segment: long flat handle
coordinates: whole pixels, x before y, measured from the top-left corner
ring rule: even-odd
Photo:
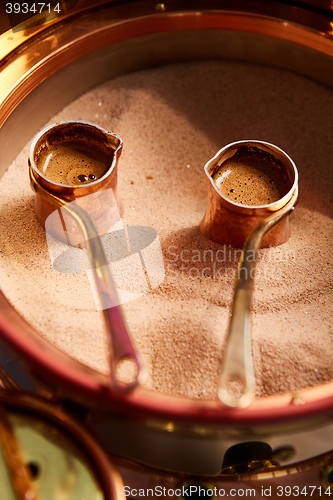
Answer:
[[[76,203],[71,203],[51,193],[39,184],[30,167],[30,178],[32,189],[53,203],[55,207],[65,210],[70,216],[74,218],[81,228],[87,248],[88,254],[105,320],[110,356],[110,375],[112,388],[119,393],[127,393],[135,388],[138,384],[142,382],[144,375],[143,365],[132,343],[119,303],[116,291],[102,243],[97,232],[93,222],[85,210]],[[118,375],[120,365],[125,360],[132,365],[132,375],[130,381],[127,383],[122,382]]]
[[[128,392],[134,389],[141,381],[143,374],[143,367],[138,355],[133,346],[119,303],[118,297],[105,254],[104,249],[93,222],[85,210],[75,203],[71,203],[62,205],[62,210],[67,211],[79,224],[84,236],[87,247],[90,264],[92,269],[103,313],[106,326],[110,357],[110,371],[113,389],[119,392]],[[131,364],[132,372],[131,380],[127,383],[122,382],[118,377],[118,369],[123,361],[125,361]]]
[[[229,330],[229,334],[220,372],[218,387],[218,397],[227,407],[247,407],[254,398],[255,390],[255,380],[252,355],[250,310],[252,295],[256,262],[253,256],[257,254],[264,236],[279,222],[293,211],[298,200],[298,189],[296,189],[290,201],[282,208],[266,218],[253,231],[245,243],[239,260],[237,277],[235,287],[231,320]]]

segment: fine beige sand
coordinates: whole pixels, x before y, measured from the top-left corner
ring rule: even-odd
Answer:
[[[49,123],[69,119],[88,120],[118,134],[124,140],[124,151],[119,163],[119,189],[125,208],[124,225],[150,226],[156,230],[162,247],[166,274],[163,282],[149,293],[124,305],[125,314],[136,345],[148,368],[147,388],[197,398],[216,398],[218,373],[228,326],[238,252],[209,241],[199,232],[198,225],[205,212],[207,197],[207,186],[202,166],[223,146],[237,140],[254,139],[272,142],[286,151],[296,163],[300,176],[300,201],[291,219],[292,237],[284,246],[260,251],[253,304],[252,327],[257,395],[263,396],[320,384],[333,378],[332,282],[333,176],[331,145],[332,137],[333,94],[331,90],[310,80],[283,70],[231,61],[208,61],[167,66],[124,76],[105,83],[76,100],[54,117]],[[61,273],[52,267],[44,231],[35,220],[33,205],[34,196],[29,186],[27,159],[30,144],[27,144],[0,182],[0,286],[14,306],[42,335],[75,358],[101,372],[108,372],[103,319],[96,307],[86,273]]]

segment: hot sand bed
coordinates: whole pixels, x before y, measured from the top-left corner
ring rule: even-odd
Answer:
[[[199,231],[198,225],[205,212],[208,188],[202,166],[223,146],[236,140],[255,139],[270,142],[284,149],[296,163],[300,177],[300,201],[291,219],[292,237],[284,246],[260,251],[253,301],[252,329],[257,395],[263,396],[320,384],[333,378],[332,350],[332,211],[333,207],[330,138],[332,134],[333,95],[331,90],[310,80],[283,70],[232,61],[209,61],[167,66],[119,77],[104,84],[77,99],[53,118],[50,123],[69,119],[90,121],[118,134],[124,140],[124,151],[119,163],[119,190],[125,206],[124,226],[148,226],[156,230],[162,247],[165,270],[164,282],[149,293],[124,304],[124,311],[135,343],[148,369],[146,388],[198,398],[216,398],[218,373],[227,331],[239,251],[208,241]],[[33,209],[33,194],[29,185],[27,161],[30,142],[24,148],[1,180],[0,222],[1,226],[0,278],[2,290],[17,310],[43,335],[73,357],[101,372],[108,372],[103,317],[96,309],[87,274],[56,272],[51,263],[44,231],[36,221]]]

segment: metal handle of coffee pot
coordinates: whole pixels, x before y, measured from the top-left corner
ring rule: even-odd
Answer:
[[[47,198],[56,208],[64,210],[77,222],[82,231],[87,248],[90,262],[94,275],[96,285],[103,312],[107,333],[110,355],[110,375],[112,388],[117,392],[122,393],[126,393],[134,389],[143,380],[143,366],[139,357],[133,345],[120,307],[111,273],[107,265],[107,261],[103,247],[93,222],[87,213],[77,204],[71,203],[50,192],[41,185],[37,180],[31,168],[29,168],[31,188],[41,196]],[[125,360],[129,360],[134,366],[134,374],[129,383],[125,383],[119,380],[117,373],[120,363]]]
[[[253,364],[251,341],[251,333],[250,310],[254,280],[254,274],[256,262],[253,257],[259,249],[263,238],[272,228],[293,211],[298,200],[298,187],[289,202],[282,208],[263,220],[251,234],[245,243],[239,260],[237,277],[234,294],[232,313],[229,330],[229,334],[221,367],[218,385],[218,398],[228,407],[246,407],[251,403],[255,392],[255,380]]]

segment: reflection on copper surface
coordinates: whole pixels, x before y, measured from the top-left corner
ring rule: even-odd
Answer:
[[[332,29],[328,31],[328,34],[333,36],[333,22],[328,23],[330,24],[330,26]]]

